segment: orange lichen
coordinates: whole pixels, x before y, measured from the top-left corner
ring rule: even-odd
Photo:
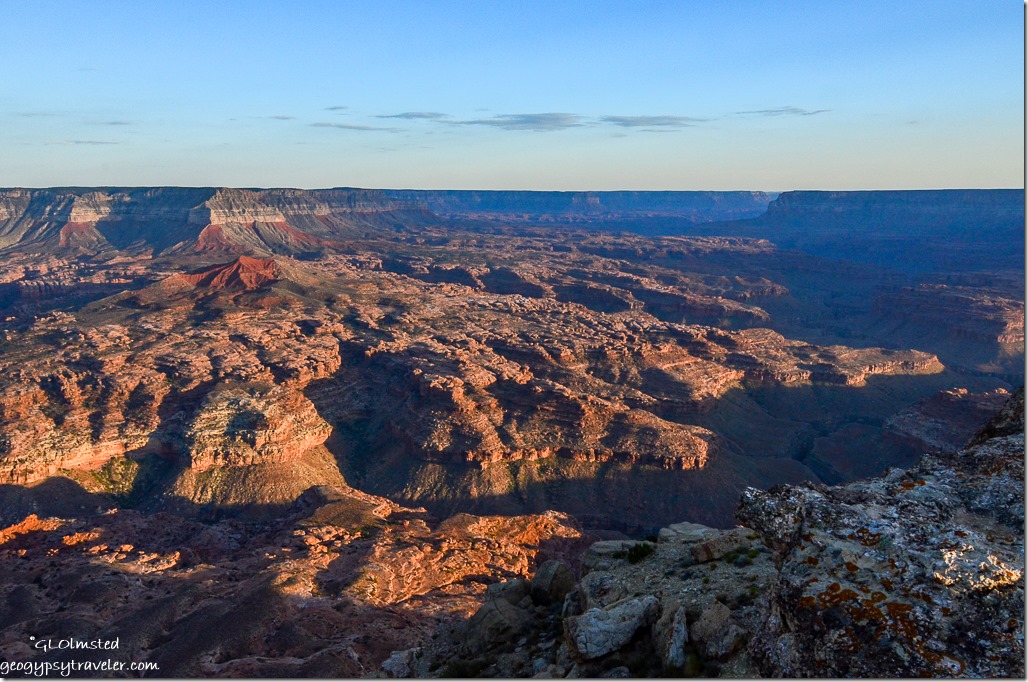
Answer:
[[[854,533],[854,535],[861,544],[868,547],[875,546],[879,543],[882,537],[882,534],[873,532],[866,528],[858,528]]]

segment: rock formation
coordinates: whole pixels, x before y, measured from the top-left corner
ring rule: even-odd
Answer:
[[[1018,438],[1013,409],[959,455],[946,455],[1023,375],[1023,264],[1002,255],[990,273],[968,271],[968,262],[995,254],[995,239],[1012,217],[1009,193],[932,194],[912,212],[902,194],[781,195],[765,218],[719,225],[734,235],[638,236],[748,213],[771,197],[749,194],[450,194],[401,191],[61,188],[0,191],[0,533],[4,583],[0,596],[0,654],[11,660],[37,656],[24,642],[42,623],[70,636],[121,635],[126,659],[153,660],[170,676],[352,676],[380,671],[390,675],[863,674],[995,674],[1017,670],[1019,581],[1017,519],[1023,517],[1023,491],[1015,490]],[[934,245],[910,267],[885,268],[929,207],[938,234],[961,237]],[[846,642],[870,651],[880,671],[847,663],[836,654]],[[955,623],[962,617],[986,624],[989,636],[962,642]],[[966,231],[966,205],[977,207],[999,232]],[[874,264],[837,261],[839,241],[874,256]],[[790,239],[822,220],[824,244]],[[742,492],[742,511],[748,528],[730,528]],[[937,458],[915,463],[926,448]]]
[[[425,641],[440,624],[465,618],[475,610],[488,583],[528,573],[549,557],[566,558],[584,541],[579,527],[566,516],[554,513],[532,517],[458,517],[439,525],[421,509],[408,509],[346,487],[311,489],[286,514],[257,526],[228,521],[205,525],[166,513],[150,514],[118,509],[77,518],[42,518],[32,515],[0,531],[4,598],[0,606],[0,655],[6,660],[52,662],[105,660],[157,663],[160,677],[355,677],[373,672],[391,652],[413,641]],[[54,638],[120,639],[114,651],[62,650],[48,653],[32,648],[30,638],[43,631]]]
[[[594,543],[583,556],[581,580],[563,590],[567,595],[560,609],[545,609],[515,581],[491,588],[475,617],[419,649],[397,652],[382,672],[392,676],[444,676],[462,672],[501,677],[610,677],[700,674],[728,677],[1016,677],[1024,675],[1024,405],[1022,388],[963,450],[926,458],[911,470],[892,470],[883,477],[833,488],[809,485],[746,491],[737,513],[746,526],[722,531],[687,522],[662,529],[655,543],[619,540]],[[478,629],[476,625],[500,612],[507,629]],[[529,584],[546,579],[541,569]]]
[[[242,506],[248,486],[262,503],[285,503],[308,486],[346,481],[434,512],[519,513],[553,508],[596,517],[588,522],[654,528],[686,516],[715,525],[729,524],[737,495],[745,486],[816,480],[837,482],[912,463],[918,443],[886,435],[882,423],[917,401],[956,384],[937,354],[919,346],[922,337],[876,344],[834,326],[864,318],[821,300],[839,298],[832,286],[855,288],[870,310],[872,281],[856,270],[781,251],[768,241],[730,237],[644,237],[598,233],[556,234],[531,227],[484,232],[472,225],[438,224],[412,196],[357,190],[254,190],[157,188],[146,190],[10,190],[4,193],[7,258],[0,270],[0,302],[7,320],[0,362],[0,482],[32,485],[71,472],[91,489],[104,466],[146,474],[128,485],[135,497]],[[187,433],[211,406],[216,392],[229,387],[280,387],[286,404],[306,399],[326,426],[325,453],[303,436],[270,459],[258,451],[204,444]],[[72,217],[107,241],[72,258],[50,239]],[[1007,375],[982,366],[960,381],[973,393],[1008,387]],[[225,424],[248,419],[243,399],[223,414]],[[233,465],[229,479],[212,474],[222,464],[255,459],[255,470]],[[963,324],[988,332],[991,323],[969,312]],[[294,482],[272,494],[271,469]],[[945,286],[998,286],[965,278]],[[212,480],[235,491],[220,496]],[[670,208],[677,198],[653,198]]]

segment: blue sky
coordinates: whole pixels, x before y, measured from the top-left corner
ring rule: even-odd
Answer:
[[[271,2],[66,2],[5,2],[0,15],[0,186],[188,185],[522,189],[841,189],[1023,186],[1024,165],[1024,7],[1013,0],[856,2],[731,0],[648,2],[498,2],[281,1]]]

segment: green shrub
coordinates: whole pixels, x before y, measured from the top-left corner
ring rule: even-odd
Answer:
[[[647,557],[654,553],[654,545],[647,543],[642,543],[631,546],[628,551],[627,554],[628,561],[633,564],[639,563]]]

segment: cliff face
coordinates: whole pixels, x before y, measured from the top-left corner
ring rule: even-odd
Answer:
[[[599,221],[610,230],[618,220],[668,218],[693,223],[749,217],[764,213],[771,196],[758,192],[508,192],[373,190],[339,188],[322,190],[203,188],[53,188],[0,190],[0,250],[54,250],[65,253],[88,254],[113,251],[188,252],[218,252],[236,254],[289,254],[321,252],[343,247],[339,242],[385,228],[410,227],[452,218],[521,223]]]
[[[420,205],[437,214],[453,218],[472,218],[489,221],[508,221],[530,223],[603,223],[636,219],[674,218],[689,224],[754,217],[763,214],[774,196],[764,192],[639,192],[621,191],[597,192],[479,191],[385,190],[386,196]]]
[[[169,253],[216,252],[239,254],[284,254],[320,252],[367,230],[400,223],[415,225],[434,218],[413,204],[396,201],[375,190],[253,190],[222,188],[54,188],[0,190],[0,249],[33,253],[91,254],[117,252],[164,254]]]
[[[987,263],[990,272],[1023,269],[1024,231],[1024,190],[946,190],[896,191],[819,192],[809,191],[784,192],[769,204],[766,214],[754,219],[706,226],[702,229],[711,233],[768,238],[784,248],[796,248],[818,256],[844,259],[883,266],[909,273],[940,272],[978,272]]]

